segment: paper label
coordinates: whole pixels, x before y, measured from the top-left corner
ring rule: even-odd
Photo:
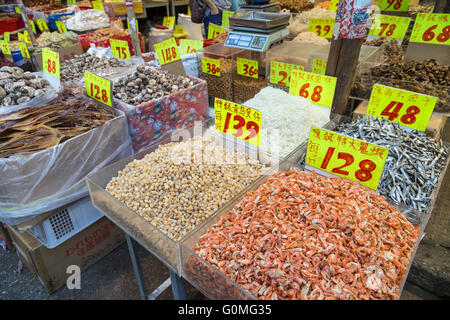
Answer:
[[[18,32],[17,34],[18,40],[19,41],[25,41],[23,33]]]
[[[370,188],[376,190],[388,155],[388,149],[340,134],[312,126],[310,131],[305,162],[312,167],[319,169],[340,177],[346,178],[353,181],[358,180],[362,185]]]
[[[202,72],[205,73],[219,77],[221,76],[220,71],[220,60],[216,59],[209,58],[205,57],[202,57]]]
[[[26,44],[27,43],[21,42],[19,44],[20,51],[24,59],[25,58],[26,58],[30,59],[30,55]]]
[[[8,32],[4,32],[3,36],[3,40],[7,42],[10,42],[10,33]]]
[[[316,34],[317,36],[327,38],[332,38],[334,26],[335,24],[335,19],[327,18],[322,18],[318,19],[309,19],[309,32],[317,33]]]
[[[103,6],[102,1],[96,0],[97,1],[92,1],[91,4],[93,9],[101,11],[104,11],[104,7]]]
[[[111,82],[92,73],[85,71],[84,75],[85,85],[87,95],[100,102],[107,105],[112,107],[111,92]]]
[[[188,7],[188,11],[187,15],[190,16],[191,16],[191,10],[189,4]]]
[[[370,30],[368,35],[379,37],[384,37],[403,41],[409,26],[411,18],[395,16],[383,15],[377,15],[374,19]]]
[[[180,40],[180,53],[181,55],[194,53],[203,49],[203,41],[199,40],[181,39]]]
[[[16,6],[15,8],[15,12],[19,14],[21,14],[21,12],[20,8]]]
[[[173,27],[175,24],[175,18],[174,16],[171,16],[167,17],[163,17],[163,26],[169,27]]]
[[[136,25],[136,32],[139,33],[138,21],[139,20],[135,19]],[[127,17],[127,21],[128,29],[131,30],[129,20]]]
[[[154,47],[159,63],[162,65],[179,60],[180,60],[180,54],[177,47],[176,40],[172,38],[156,44],[155,43]]]
[[[290,88],[289,93],[294,96],[300,96],[306,98],[314,104],[320,105],[326,107],[331,108],[332,106],[335,90],[337,79],[338,78],[329,76],[302,71],[294,70],[291,75]]]
[[[64,22],[60,21],[55,21],[57,28],[59,33],[63,33],[67,32],[67,30],[65,26]]]
[[[396,11],[394,12],[408,11],[408,8],[410,0],[378,0],[377,4],[381,11]]]
[[[76,4],[76,0],[67,0],[67,4],[70,4],[75,5]]]
[[[31,39],[27,30],[24,30],[24,38],[23,38],[25,42],[31,44]]]
[[[214,106],[215,118],[215,129],[220,132],[234,137],[250,143],[258,147],[260,144],[260,136],[262,120],[262,115],[260,111],[225,100],[215,98]]]
[[[37,34],[35,33],[37,33],[35,25],[33,20],[29,20],[29,22],[31,26],[33,33]]]
[[[450,45],[450,31],[449,14],[440,14],[420,13],[416,16],[416,20],[410,38],[410,42],[431,43],[433,44]]]
[[[174,31],[173,34],[175,35],[179,35],[179,34],[183,35],[185,32],[184,26],[179,25],[175,25],[174,27]]]
[[[110,45],[112,50],[113,56],[117,58],[131,61],[130,51],[129,49],[128,42],[124,40],[110,39]]]
[[[303,66],[291,64],[275,61],[271,61],[270,70],[270,83],[276,84],[289,87],[289,85],[291,77],[291,72],[294,70],[304,70]]]
[[[11,55],[11,52],[10,47],[8,42],[4,40],[1,40],[0,43],[0,47],[2,51],[3,54],[6,55]]]
[[[120,4],[116,4],[118,5],[114,5],[113,8],[114,13],[119,14],[125,15],[127,14],[126,5]],[[134,4],[133,2],[133,7],[135,14],[141,14],[143,13],[143,9],[142,2],[135,2]],[[114,0],[117,1],[121,1],[119,0]]]
[[[253,78],[258,78],[258,61],[256,60],[252,60],[238,57],[237,60],[237,74]]]
[[[209,22],[208,31],[208,39],[216,38],[218,36],[222,33],[226,31],[226,29],[214,24],[210,23]]]
[[[50,50],[46,48],[43,48],[42,51],[43,67],[43,71],[49,73],[49,74],[57,77],[60,78],[60,70],[59,53]]]
[[[339,0],[331,0],[328,9],[332,11],[337,11],[338,6],[339,2]]]
[[[49,30],[47,25],[44,19],[42,17],[41,19],[37,19],[36,22],[37,23],[39,28],[41,32],[43,32],[47,30],[47,31]]]
[[[381,117],[393,122],[398,123],[403,126],[421,131],[425,131],[427,125],[437,102],[437,97],[430,96],[408,91],[377,84],[373,87],[366,114],[376,118]]]
[[[325,75],[326,72],[327,60],[319,59],[313,59],[312,70],[313,73]]]
[[[235,12],[233,11],[222,11],[222,26],[225,27],[230,27],[229,18],[229,17],[234,15]]]

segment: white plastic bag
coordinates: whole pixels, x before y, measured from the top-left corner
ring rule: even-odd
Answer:
[[[190,16],[181,13],[179,14],[178,15],[178,25],[180,25],[184,27],[185,31],[188,35],[187,39],[198,40],[203,40],[202,29],[203,31],[203,24],[201,24],[193,23]]]

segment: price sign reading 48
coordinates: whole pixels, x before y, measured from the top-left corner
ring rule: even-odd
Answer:
[[[425,131],[428,122],[431,116],[438,98],[408,91],[375,84],[372,91],[366,114],[375,117],[382,117],[390,121],[398,123],[403,126],[422,131]]]
[[[450,45],[450,19],[449,14],[418,13],[411,33],[410,42],[432,43],[433,44]]]
[[[182,59],[180,57],[180,55],[176,42],[174,38],[172,38],[159,43],[158,43],[154,45],[155,51],[156,52],[159,63],[162,65]]]
[[[332,107],[337,78],[329,76],[301,71],[294,70],[291,75],[290,88],[289,93],[294,96],[300,96],[306,98],[315,104],[330,108]]]
[[[110,39],[110,45],[112,50],[113,56],[120,59],[131,60],[130,55],[129,47],[127,41],[123,40]]]
[[[262,119],[262,115],[261,112],[235,103],[217,98],[215,98],[214,109],[215,107],[215,129],[223,133],[248,142],[259,147],[260,143],[260,135]]]
[[[60,66],[59,57],[59,53],[50,50],[46,48],[43,48],[42,51],[43,67],[43,71],[48,73],[53,76],[60,77]]]
[[[306,164],[310,166],[353,181],[358,180],[363,185],[372,189],[376,190],[381,176],[388,153],[388,149],[330,131],[313,127],[311,127],[306,156]]]
[[[96,100],[109,106],[112,106],[111,97],[111,83],[110,81],[100,77],[87,71],[84,72],[85,87],[88,95]]]
[[[258,62],[257,60],[253,60],[241,58],[237,57],[237,74],[245,76],[254,78],[258,79]]]

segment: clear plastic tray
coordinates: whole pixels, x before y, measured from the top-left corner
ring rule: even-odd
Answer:
[[[247,50],[244,50],[235,56],[235,61],[237,58],[241,58],[248,59],[258,61],[258,77],[256,78],[246,76],[237,74],[237,62],[235,64],[234,74],[234,102],[238,103],[242,103],[251,99],[263,88],[266,86],[266,82],[265,78],[266,70],[265,62],[266,54],[265,52],[259,52]]]
[[[181,264],[179,254],[179,243],[189,235],[189,233],[183,237],[180,241],[174,241],[145,219],[109,193],[105,189],[111,178],[117,176],[118,171],[122,170],[126,165],[136,159],[142,159],[145,155],[154,151],[161,145],[172,142],[171,135],[168,135],[158,143],[147,148],[132,156],[126,158],[102,169],[93,174],[89,175],[86,179],[93,205],[148,250],[152,253],[170,269],[178,274],[181,274]],[[209,136],[215,139],[214,141],[228,149],[239,149],[245,152],[253,159],[257,159],[262,163],[276,168],[281,161],[280,159],[273,157],[259,150],[256,152],[245,144],[236,139],[231,139],[227,136],[226,142],[221,134]],[[211,119],[204,123],[201,130],[195,127],[185,131],[180,135],[179,131],[174,133],[174,137],[185,137],[188,131],[191,137],[203,135],[207,128],[213,124],[214,119]],[[180,141],[176,138],[174,141]],[[266,173],[270,172],[269,168]]]

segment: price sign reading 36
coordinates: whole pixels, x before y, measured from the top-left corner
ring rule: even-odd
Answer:
[[[306,158],[305,162],[308,165],[335,175],[349,179],[353,181],[358,180],[362,185],[376,190],[381,176],[388,153],[388,149],[330,131],[315,127],[311,127],[308,143]]]
[[[238,57],[237,60],[237,72],[240,76],[241,75],[254,78],[258,78],[258,61],[256,60],[252,60]]]
[[[111,83],[110,81],[100,77],[85,70],[84,76],[85,84],[86,91],[88,95],[96,100],[109,106],[112,106],[111,97]]]

